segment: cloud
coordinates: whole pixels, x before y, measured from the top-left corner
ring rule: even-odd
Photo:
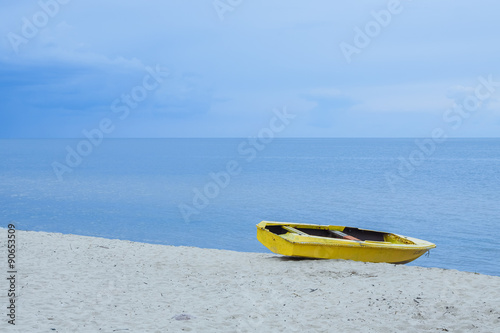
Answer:
[[[310,125],[321,128],[329,128],[341,119],[343,114],[349,111],[352,106],[356,104],[354,100],[343,94],[338,88],[326,87],[322,87],[318,88],[314,88],[310,89],[305,93],[300,96],[310,102],[312,102],[316,105],[308,112],[309,124]]]
[[[185,73],[179,75],[173,76],[164,82],[158,90],[154,97],[152,112],[171,117],[190,117],[201,114],[206,114],[211,108],[214,101],[213,94],[213,90],[205,81],[202,76],[192,73]]]
[[[481,113],[490,113],[498,115],[500,111],[499,107],[500,105],[499,100],[500,93],[500,89],[497,88],[488,98],[481,100],[476,97],[476,91],[477,87],[469,86],[458,85],[450,87],[446,95],[448,99],[452,101],[453,107],[469,107],[468,99],[470,103],[470,101],[474,100],[478,102],[477,108],[473,108],[476,114]]]
[[[456,102],[461,103],[467,96],[471,96],[474,95],[474,87],[471,86],[469,87],[464,86],[460,85],[455,85],[457,86],[450,87],[447,92],[446,95],[448,98],[453,100]]]

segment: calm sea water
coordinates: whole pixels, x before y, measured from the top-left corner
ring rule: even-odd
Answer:
[[[269,252],[256,239],[256,224],[263,220],[345,225],[397,233],[424,239],[438,244],[428,257],[422,257],[409,265],[456,269],[500,276],[500,139],[450,139],[443,143],[432,143],[410,139],[276,139],[270,142],[251,142],[246,139],[109,139],[96,146],[89,146],[76,140],[0,140],[0,222],[4,228],[13,220],[19,229],[68,233],[164,244],[193,246],[255,252]],[[68,159],[68,149],[82,153],[81,160],[73,154]],[[59,179],[54,171],[54,164],[59,173]]]

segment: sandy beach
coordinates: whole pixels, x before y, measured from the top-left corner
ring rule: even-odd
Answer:
[[[423,332],[498,332],[500,325],[500,277],[434,268],[328,260],[296,260],[269,253],[242,253],[230,251],[146,244],[119,240],[16,230],[15,297],[15,325],[9,324],[9,290],[12,286],[7,261],[7,229],[0,229],[1,257],[4,277],[0,286],[1,332],[276,332],[396,332],[400,331]]]

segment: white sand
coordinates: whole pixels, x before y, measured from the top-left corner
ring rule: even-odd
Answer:
[[[7,323],[8,281],[0,283],[1,332],[314,332],[500,332],[500,277],[488,276],[449,270],[331,260],[291,260],[272,254],[241,253],[228,251],[144,244],[125,241],[49,233],[17,231],[18,258],[16,288],[18,292],[15,327]],[[6,268],[6,229],[0,229],[1,266]],[[7,267],[1,274],[7,276]]]

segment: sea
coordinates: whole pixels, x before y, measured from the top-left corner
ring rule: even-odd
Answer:
[[[245,252],[270,253],[256,238],[256,224],[263,220],[338,225],[390,232],[423,239],[435,243],[438,247],[408,265],[444,268],[500,276],[500,139],[436,139],[428,138],[406,139],[264,138],[184,139],[106,139],[91,137],[81,139],[0,140],[0,227],[7,228],[8,224],[14,224],[18,230],[45,231],[169,245],[221,249]]]

